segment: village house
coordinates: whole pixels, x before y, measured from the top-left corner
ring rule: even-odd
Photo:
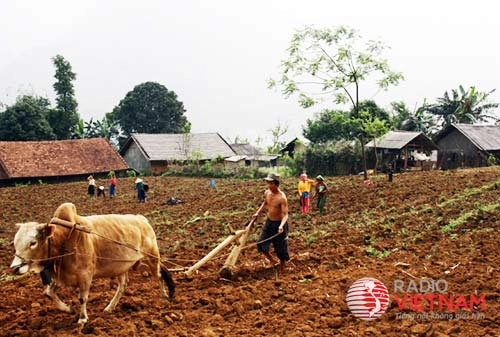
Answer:
[[[391,164],[395,171],[406,170],[410,168],[415,168],[425,170],[431,169],[435,164],[435,156],[438,146],[428,137],[423,132],[405,131],[390,131],[384,135],[367,143],[364,147],[376,149],[380,161],[378,164],[379,167],[384,168]]]
[[[250,144],[230,144],[231,148],[235,151],[236,155],[230,157],[225,159],[226,167],[231,170],[235,170],[242,166],[255,168],[264,167],[273,167],[277,166],[278,154],[264,154],[262,150]]]
[[[0,184],[7,185],[18,182],[23,183],[33,181],[54,182],[75,180],[85,178],[91,174],[98,176],[107,174],[113,170],[117,175],[122,174],[129,169],[128,165],[105,138],[90,138],[82,139],[47,141],[0,141]]]
[[[230,146],[219,133],[163,134],[155,134],[133,133],[119,151],[130,167],[139,172],[145,174],[158,175],[163,173],[173,166],[178,165],[183,165],[190,161],[194,161],[200,163],[217,159],[223,160],[236,154]]]
[[[443,130],[435,137],[435,141],[439,148],[438,159],[438,165],[443,169],[452,169],[460,167],[476,167],[487,166],[490,155],[495,157],[497,160],[500,159],[500,125],[452,124]]]

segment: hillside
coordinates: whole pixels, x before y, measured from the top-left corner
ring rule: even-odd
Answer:
[[[478,169],[414,172],[395,175],[392,184],[382,175],[372,177],[375,184],[366,187],[358,176],[326,178],[331,190],[327,204],[327,215],[319,216],[315,210],[308,216],[300,215],[296,186],[299,179],[284,179],[280,185],[290,199],[290,269],[281,274],[263,263],[254,246],[264,218],[260,219],[247,244],[232,280],[221,279],[218,272],[229,252],[228,248],[188,279],[180,270],[172,272],[177,284],[177,300],[173,303],[161,300],[157,286],[144,271],[131,273],[129,285],[114,314],[106,314],[102,311],[113,295],[108,280],[94,280],[88,306],[89,322],[81,333],[93,336],[347,336],[500,336],[500,258],[497,233],[500,228],[500,167]],[[61,202],[73,201],[81,215],[113,213],[142,213],[149,219],[156,231],[164,262],[172,271],[191,266],[202,258],[230,234],[229,225],[241,230],[261,203],[266,183],[260,180],[216,180],[216,187],[210,187],[208,179],[164,177],[145,177],[150,186],[147,204],[138,204],[135,197],[132,178],[118,179],[117,198],[89,200],[86,194],[86,182],[6,188],[1,189],[0,242],[0,288],[4,298],[0,302],[0,336],[67,336],[79,334],[76,325],[77,316],[58,312],[51,301],[43,296],[43,288],[38,275],[13,280],[8,268],[14,253],[11,243],[16,230],[14,223],[30,221],[47,222]],[[385,313],[377,320],[365,321],[355,317],[346,305],[346,294],[353,283],[363,277],[376,278],[387,287],[391,301]],[[448,310],[436,302],[416,299],[416,292],[426,295],[444,295],[456,310]],[[66,289],[59,294],[63,299],[79,308],[76,291]],[[412,287],[427,285],[433,281],[447,288],[438,287],[426,293]],[[183,200],[181,204],[170,206],[163,204],[171,195]],[[414,300],[412,309],[403,299]],[[485,301],[470,304],[483,296]]]

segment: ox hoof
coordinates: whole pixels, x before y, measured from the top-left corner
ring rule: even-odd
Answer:
[[[77,324],[81,327],[82,327],[87,323],[88,319],[86,318],[81,318],[79,319]]]

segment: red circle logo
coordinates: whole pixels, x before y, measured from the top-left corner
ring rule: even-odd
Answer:
[[[385,285],[377,279],[371,278],[363,278],[354,282],[350,287],[347,293],[346,299],[348,307],[355,317],[365,320],[373,320],[380,317],[386,311],[389,304],[389,294]]]

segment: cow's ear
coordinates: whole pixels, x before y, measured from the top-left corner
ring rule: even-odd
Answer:
[[[53,233],[54,235],[56,229],[56,225],[52,224],[48,224],[50,225],[47,225],[46,230],[46,235],[48,238],[53,236]]]
[[[41,238],[42,239],[44,239],[50,237],[54,234],[55,229],[55,225],[44,223],[40,224],[39,223],[36,227],[38,231]]]

